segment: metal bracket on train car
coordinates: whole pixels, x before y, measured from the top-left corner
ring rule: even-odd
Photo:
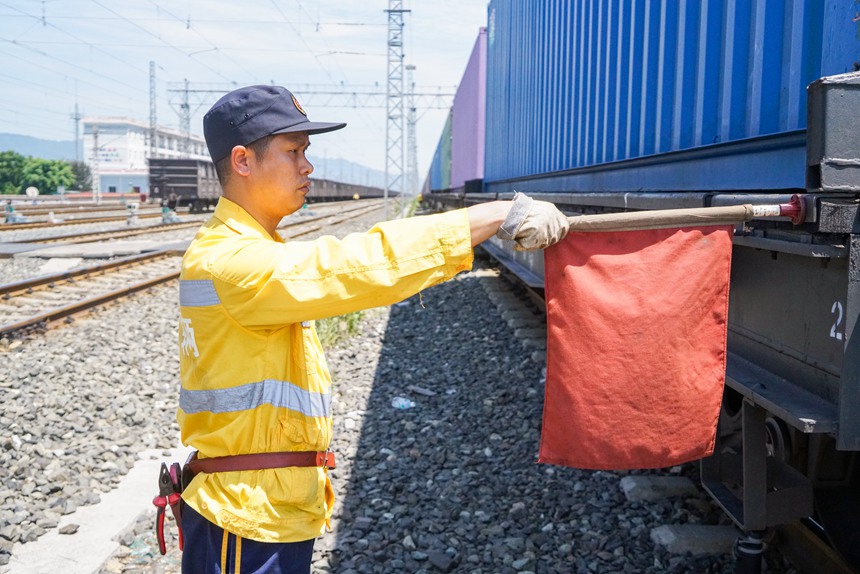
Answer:
[[[807,154],[806,187],[808,192],[860,192],[860,150],[857,146],[857,135],[860,131],[860,116],[857,112],[860,107],[860,71],[820,78],[808,86],[807,131]]]
[[[715,500],[740,528],[746,531],[760,531],[772,526],[811,515],[813,511],[812,487],[810,481],[797,470],[767,454],[766,423],[767,410],[744,398],[741,409],[742,429],[742,441],[740,453],[722,449],[722,438],[718,429],[713,455],[701,460],[701,481],[703,486]],[[737,485],[742,485],[740,492],[736,491]]]

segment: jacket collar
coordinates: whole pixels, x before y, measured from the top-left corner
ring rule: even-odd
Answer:
[[[240,235],[251,235],[273,240],[277,242],[284,242],[277,232],[273,238],[249,213],[236,203],[222,196],[219,200],[214,212],[213,217],[219,220],[236,233]]]

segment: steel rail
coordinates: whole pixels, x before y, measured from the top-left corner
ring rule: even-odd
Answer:
[[[94,205],[90,206],[78,205],[68,205],[55,207],[35,206],[29,206],[23,205],[19,206],[15,206],[15,213],[30,216],[37,216],[48,215],[53,212],[56,215],[70,215],[96,212],[115,211],[127,211],[127,207],[119,204],[115,205]],[[160,213],[160,206],[147,205],[149,206],[140,206],[139,211],[151,211],[158,210]]]
[[[823,572],[834,574],[856,574],[834,549],[821,538],[811,525],[802,520],[773,527],[776,534],[775,546],[780,553],[788,557],[791,563],[801,574],[817,574]]]
[[[109,216],[92,218],[69,220],[65,220],[54,223],[41,221],[37,222],[7,223],[0,224],[0,231],[11,231],[23,229],[31,229],[49,227],[54,227],[83,224],[97,223],[127,220],[130,215],[124,215],[120,216]],[[161,211],[152,213],[138,213],[134,215],[139,219],[161,217]]]
[[[328,214],[316,216],[301,220],[289,221],[286,223],[278,226],[277,229],[284,229],[318,221],[329,218],[348,213],[352,213],[364,209],[372,210],[378,208],[368,208],[365,206],[360,206],[344,210],[338,213]],[[358,215],[354,216],[358,218]]]
[[[135,236],[150,233],[158,233],[200,225],[202,221],[195,221],[193,222],[186,222],[165,224],[161,224],[140,229],[126,230],[116,230],[71,234],[25,240],[16,240],[4,242],[9,244],[43,243],[64,242],[70,244],[85,242],[84,238],[89,237],[103,239],[110,239]],[[81,239],[76,242],[75,239]]]
[[[337,225],[374,211],[378,211],[382,209],[382,205],[364,209],[364,210],[359,213],[333,221],[330,225]],[[321,230],[322,226],[316,226],[288,236],[289,239],[300,237]],[[326,216],[307,221],[310,222],[315,221],[330,217],[335,217],[340,214],[334,214],[332,215]],[[347,212],[348,214],[359,210],[355,209]]]
[[[47,324],[70,316],[158,284],[178,278],[181,271],[176,271],[97,296],[85,299],[81,301],[67,305],[15,322],[0,326],[0,337],[31,327]]]
[[[119,259],[95,265],[80,267],[65,271],[0,285],[0,296],[7,297],[13,293],[31,290],[36,287],[53,284],[83,276],[127,266],[149,260],[171,255],[171,250],[167,249],[159,250],[126,257]]]

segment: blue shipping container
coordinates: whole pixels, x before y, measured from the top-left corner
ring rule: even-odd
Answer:
[[[566,190],[681,190],[803,188],[804,182],[806,107],[806,86],[817,78],[860,68],[860,8],[856,0],[547,0],[543,2],[491,0],[488,17],[485,181],[489,183],[551,173],[570,172],[563,180]]]

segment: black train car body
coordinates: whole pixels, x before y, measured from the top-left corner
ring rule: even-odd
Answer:
[[[188,207],[191,212],[199,212],[210,209],[215,206],[222,192],[215,170],[214,164],[209,161],[188,159],[149,158],[149,175],[150,197],[154,202],[170,201],[175,198],[177,207]]]
[[[484,172],[480,193],[432,186],[423,199],[443,209],[511,197],[516,190],[555,203],[571,215],[578,214],[786,202],[797,194],[806,208],[805,220],[797,226],[786,220],[754,220],[736,228],[733,243],[725,394],[714,455],[700,462],[703,486],[752,541],[764,529],[800,520],[817,525],[854,567],[860,569],[860,307],[860,75],[860,25],[854,0],[765,2],[601,3],[561,0],[538,3],[492,0],[488,8]],[[534,290],[543,288],[543,254],[515,252],[508,243],[493,239],[485,243],[487,250]]]
[[[308,203],[324,202],[331,201],[343,201],[351,199],[360,199],[379,198],[383,197],[384,191],[380,188],[372,187],[323,179],[311,178],[311,190],[307,197]]]
[[[171,196],[175,196],[177,207],[187,207],[193,212],[199,212],[210,209],[216,205],[222,193],[214,166],[211,162],[192,159],[175,159],[157,158],[149,160],[150,197],[156,202],[169,201]],[[384,194],[383,189],[322,179],[311,178],[311,190],[307,198],[309,203],[358,199],[381,198]]]

